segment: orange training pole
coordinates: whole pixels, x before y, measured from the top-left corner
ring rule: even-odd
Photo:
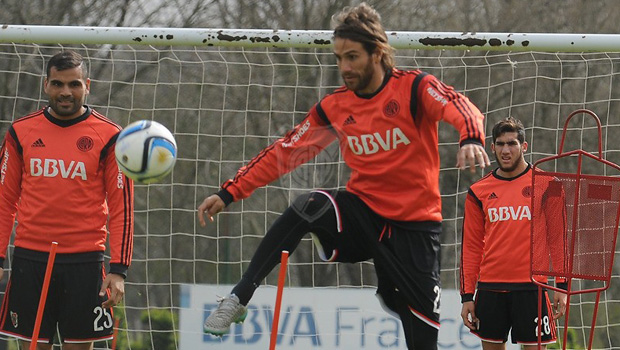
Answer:
[[[120,320],[119,318],[115,318],[114,324],[113,337],[111,348],[111,350],[116,350],[117,338],[118,334],[118,330],[120,322]]]
[[[49,287],[54,262],[58,243],[52,241],[49,255],[46,269],[39,303],[30,346],[30,350],[36,350],[37,343],[45,305]]]
[[[274,312],[274,316],[272,324],[270,343],[269,350],[275,350],[277,339],[278,327],[280,311],[281,307],[282,293],[285,281],[289,251],[283,250],[281,256],[281,262],[278,281],[276,300]]]

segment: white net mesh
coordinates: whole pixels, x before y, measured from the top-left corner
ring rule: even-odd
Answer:
[[[178,316],[183,306],[183,285],[206,284],[223,286],[236,283],[267,228],[298,194],[310,188],[344,188],[348,171],[341,161],[337,147],[331,147],[313,161],[270,185],[256,191],[249,199],[233,204],[205,229],[197,224],[195,209],[206,196],[217,191],[220,185],[263,148],[302,120],[308,110],[319,98],[340,85],[339,75],[330,51],[317,49],[256,49],[201,47],[159,47],[114,45],[82,46],[0,44],[0,129],[3,135],[14,119],[44,106],[46,101],[42,88],[45,61],[60,49],[75,49],[87,58],[92,82],[88,104],[123,126],[138,119],[154,119],[167,126],[175,135],[179,148],[179,157],[174,172],[161,183],[147,186],[137,185],[135,191],[135,234],[134,257],[127,281],[124,305],[116,309],[116,317],[120,318],[116,349],[177,349],[188,332],[179,328]],[[603,152],[606,159],[618,163],[620,159],[620,116],[620,93],[612,87],[617,85],[620,57],[617,53],[555,53],[529,52],[517,53],[403,50],[397,52],[397,66],[406,69],[418,68],[433,74],[470,98],[484,112],[487,135],[495,122],[510,115],[522,120],[527,130],[528,162],[556,153],[564,120],[574,109],[587,108],[597,112],[603,124]],[[440,125],[441,181],[445,230],[442,239],[442,281],[444,290],[457,289],[460,234],[463,202],[468,186],[481,176],[459,171],[455,166],[458,135],[448,124]],[[322,263],[308,237],[291,256],[287,281],[289,287],[375,287],[376,281],[371,262],[352,265]],[[620,309],[618,272],[614,271],[610,290],[603,294],[594,348],[608,349],[620,347]],[[575,330],[576,344],[582,344],[587,339],[592,301],[585,295],[573,299],[571,329]],[[591,152],[596,150],[594,126],[585,120],[572,126],[566,148],[582,148]],[[461,310],[443,308],[442,318],[457,318]],[[275,270],[264,282],[275,286],[277,278]],[[97,344],[96,348],[108,348],[112,344]]]

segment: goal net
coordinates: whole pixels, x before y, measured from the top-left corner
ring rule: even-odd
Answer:
[[[135,237],[133,263],[128,274],[124,303],[115,309],[118,333],[114,346],[119,349],[267,348],[277,281],[277,269],[265,279],[244,326],[232,326],[230,334],[220,339],[201,334],[205,314],[216,302],[216,294],[225,295],[239,279],[266,230],[298,194],[315,188],[332,189],[345,187],[348,171],[335,144],[312,161],[253,194],[250,198],[231,205],[204,229],[196,222],[196,207],[261,150],[300,122],[314,103],[342,84],[328,41],[315,39],[280,45],[253,45],[252,33],[220,36],[221,42],[193,44],[160,36],[128,36],[128,40],[79,40],[54,34],[42,39],[1,40],[0,46],[0,130],[3,136],[13,120],[47,105],[42,89],[46,59],[60,50],[72,49],[81,53],[88,62],[92,87],[87,103],[122,126],[143,118],[159,121],[175,134],[180,154],[173,173],[160,183],[135,186]],[[484,112],[487,136],[494,122],[511,115],[524,121],[529,148],[525,159],[531,162],[556,154],[564,120],[573,111],[582,107],[596,112],[603,124],[603,156],[611,162],[620,163],[620,93],[617,87],[620,71],[620,54],[611,51],[579,52],[570,44],[558,49],[552,35],[548,45],[498,49],[487,45],[442,47],[441,35],[430,49],[401,45],[395,53],[398,68],[425,70],[469,97]],[[345,264],[323,263],[308,236],[290,258],[280,324],[279,349],[406,348],[397,323],[389,319],[373,297],[376,280],[372,263]],[[458,268],[464,200],[468,187],[485,173],[461,172],[455,167],[459,136],[450,125],[440,124],[441,186],[444,219],[442,242],[442,328],[440,332],[440,349],[478,348],[480,343],[461,326],[458,293]],[[594,349],[620,348],[620,277],[614,268],[610,289],[603,293],[595,333]],[[572,297],[569,348],[582,348],[589,334],[593,300],[588,294]],[[578,118],[571,126],[565,148],[597,152],[596,125]],[[400,32],[392,40],[408,41],[408,33]],[[113,348],[110,342],[96,344],[97,349]],[[11,246],[5,268],[10,271]],[[188,33],[176,33],[175,39]]]

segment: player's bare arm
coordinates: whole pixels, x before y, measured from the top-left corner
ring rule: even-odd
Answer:
[[[470,143],[462,146],[459,150],[457,154],[457,162],[456,166],[461,170],[464,170],[468,165],[470,168],[470,172],[475,173],[477,164],[480,168],[484,168],[491,165],[490,160],[483,146],[475,143]]]
[[[199,206],[197,210],[197,213],[200,224],[204,228],[206,225],[205,214],[209,219],[211,221],[213,221],[213,216],[222,211],[225,207],[225,203],[218,195],[214,194],[206,198]]]

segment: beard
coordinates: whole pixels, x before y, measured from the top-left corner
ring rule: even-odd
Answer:
[[[81,101],[71,100],[61,100],[55,99],[53,100],[49,100],[49,106],[58,116],[63,117],[70,117],[75,115],[81,109],[82,105]],[[72,102],[72,106],[68,107],[61,107],[60,104],[62,102]]]
[[[355,92],[363,90],[369,85],[375,72],[374,67],[370,59],[368,63],[364,68],[361,74],[355,73],[351,73],[347,76],[352,76],[357,77],[357,83],[351,83],[344,79],[345,86],[350,90]],[[344,78],[344,75],[341,76]]]
[[[513,164],[509,166],[503,166],[501,162],[500,163],[500,158],[495,152],[495,158],[498,164],[499,169],[503,171],[504,172],[508,173],[512,172],[517,169],[517,168],[521,163],[524,159],[523,152],[521,152],[519,156]]]

